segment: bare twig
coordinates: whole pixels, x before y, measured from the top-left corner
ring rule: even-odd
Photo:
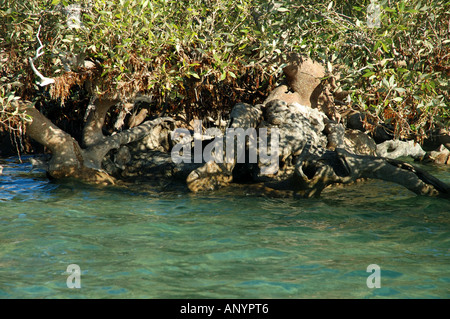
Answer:
[[[39,37],[41,27],[40,25],[36,36],[39,42],[40,46],[37,50],[36,52],[36,56],[33,58],[29,57],[29,61],[34,73],[41,79],[41,82],[38,84],[43,87],[56,82],[55,81],[55,80],[51,78],[48,78],[42,75],[35,67],[33,62],[38,58],[44,54],[44,53],[40,51],[43,49],[43,45]]]

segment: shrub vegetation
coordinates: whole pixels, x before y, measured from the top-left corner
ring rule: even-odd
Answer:
[[[353,93],[345,103],[366,113],[373,124],[383,123],[392,125],[396,137],[422,140],[436,128],[449,126],[450,22],[450,2],[425,0],[381,1],[381,26],[370,29],[366,23],[369,0],[341,1],[317,0],[312,1],[212,0],[171,1],[167,0],[97,0],[75,1],[62,0],[42,1],[0,0],[0,122],[5,130],[20,130],[20,123],[27,120],[10,104],[15,99],[29,99],[56,123],[81,120],[89,98],[81,85],[88,78],[94,80],[97,93],[117,92],[125,99],[132,99],[137,93],[152,97],[152,109],[156,111],[185,112],[188,120],[196,116],[226,114],[236,102],[260,103],[282,78],[282,67],[292,52],[308,55],[325,66],[329,74],[340,74],[340,87]],[[35,84],[36,77],[27,60],[35,55],[39,44],[36,37],[39,26],[44,55],[35,60],[35,65],[45,76],[58,79],[52,88],[42,88]],[[81,28],[69,28],[66,19],[67,6],[76,3],[81,7]],[[92,72],[73,61],[92,60],[98,67],[99,72]],[[71,59],[71,72],[66,72],[65,63]]]

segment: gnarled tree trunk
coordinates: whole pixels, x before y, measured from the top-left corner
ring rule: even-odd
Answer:
[[[120,101],[114,98],[108,99],[97,99],[95,103],[95,108],[90,114],[83,131],[83,147],[71,136],[56,126],[36,109],[28,104],[22,104],[19,109],[32,118],[32,120],[26,124],[26,131],[27,135],[44,146],[48,147],[51,152],[52,157],[47,164],[46,170],[50,176],[57,179],[70,177],[89,182],[108,184],[113,184],[117,181],[101,167],[107,153],[113,149],[119,149],[121,145],[125,145],[137,140],[141,139],[145,136],[156,126],[166,122],[173,122],[172,118],[160,118],[150,121],[145,122],[138,126],[110,136],[105,136],[102,131],[103,126],[107,112],[110,108]]]

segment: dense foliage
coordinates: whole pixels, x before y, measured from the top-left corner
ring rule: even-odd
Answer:
[[[353,93],[347,103],[367,112],[374,122],[383,122],[393,126],[397,137],[421,140],[435,127],[449,127],[450,21],[450,1],[419,0],[381,1],[381,27],[371,29],[366,25],[368,0],[343,1],[328,1],[197,0],[183,1],[157,0],[88,0],[80,2],[63,0],[41,1],[0,0],[0,93],[1,115],[0,122],[11,128],[21,118],[10,102],[18,98],[36,101],[43,107],[43,101],[76,101],[85,97],[81,85],[86,78],[96,79],[96,92],[119,92],[123,98],[133,98],[137,93],[151,96],[155,110],[163,109],[173,112],[186,111],[188,118],[199,115],[226,113],[237,101],[260,102],[281,78],[283,65],[291,52],[305,54],[322,63],[330,74],[340,74],[340,85]],[[51,90],[37,86],[27,58],[34,57],[39,46],[36,37],[39,26],[45,54],[35,60],[36,67],[46,76],[60,79]],[[81,6],[81,28],[68,28],[65,7],[76,2]],[[92,75],[77,62],[87,58],[97,64],[101,72]],[[73,72],[67,73],[67,62]],[[87,105],[80,103],[74,106],[80,108]]]

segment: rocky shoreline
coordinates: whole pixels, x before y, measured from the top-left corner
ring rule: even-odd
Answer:
[[[107,111],[121,100],[115,96],[97,98],[88,116],[83,132],[83,143],[79,143],[44,117],[38,110],[25,103],[20,108],[34,119],[27,127],[27,135],[49,149],[53,155],[49,160],[35,164],[45,169],[52,178],[73,178],[96,183],[114,184],[118,181],[181,180],[194,192],[215,190],[235,182],[242,182],[261,185],[268,191],[289,191],[300,197],[319,196],[323,189],[333,184],[346,184],[369,178],[381,179],[402,185],[418,195],[450,197],[450,187],[427,173],[396,158],[408,156],[418,160],[450,164],[448,133],[443,131],[441,140],[430,141],[428,145],[437,144],[435,148],[427,152],[414,142],[393,140],[389,138],[386,127],[381,126],[369,132],[364,129],[364,118],[355,110],[346,111],[339,108],[340,101],[348,92],[344,92],[337,87],[335,77],[324,81],[325,72],[322,66],[308,58],[298,56],[283,69],[287,80],[272,91],[263,103],[255,105],[239,103],[234,106],[227,122],[217,121],[215,126],[210,123],[183,124],[170,117],[162,117],[143,122],[147,115],[133,117],[129,128],[113,135],[104,135],[102,129]],[[236,130],[244,137],[229,149],[229,130]],[[209,154],[198,159],[190,152],[191,148],[201,155]],[[276,157],[276,169],[268,173],[269,167]],[[174,162],[174,154],[184,159]],[[175,154],[174,148],[184,150]],[[134,104],[127,104],[128,108],[133,109]],[[256,151],[252,160],[250,152]]]

